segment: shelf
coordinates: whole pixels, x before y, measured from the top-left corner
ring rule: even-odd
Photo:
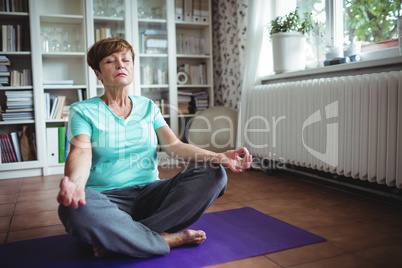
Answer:
[[[43,52],[42,55],[44,57],[52,58],[59,57],[81,57],[85,56],[85,52]]]
[[[50,23],[60,23],[77,24],[81,24],[84,20],[84,16],[80,15],[61,15],[55,14],[53,15],[42,15],[40,16],[40,20],[41,22]]]
[[[64,123],[68,122],[68,118],[64,119],[46,119],[45,122],[48,123]]]
[[[163,23],[167,23],[167,20],[165,19],[138,19],[138,22],[141,23],[156,23],[160,24]]]
[[[33,88],[33,86],[17,86],[19,87],[13,86],[2,86],[1,88],[0,86],[0,91],[18,90],[32,90]]]
[[[44,85],[43,88],[45,90],[57,90],[74,89],[85,89],[88,87],[85,85]]]
[[[0,125],[9,125],[26,124],[30,124],[35,123],[35,120],[10,120],[6,121],[0,121]]]
[[[51,164],[47,166],[50,168],[61,168],[62,167],[63,168],[65,164],[66,163],[60,163],[58,164]]]
[[[143,57],[158,58],[164,57],[166,58],[169,56],[166,54],[158,54],[146,53],[142,53],[138,56]]]
[[[0,170],[6,170],[21,169],[25,169],[36,168],[40,167],[40,162],[36,160],[34,160],[32,161],[13,162],[11,163],[1,163],[0,166]]]
[[[212,85],[206,84],[205,85],[203,84],[197,85],[187,84],[185,85],[180,85],[176,86],[179,88],[177,89],[184,88],[205,88],[212,87]]]
[[[108,23],[111,22],[123,22],[124,20],[124,18],[122,17],[110,17],[98,16],[94,16],[94,21],[95,23],[104,22]]]
[[[0,55],[11,56],[30,56],[31,54],[31,52],[29,51],[12,51],[8,52],[0,52]]]
[[[177,58],[195,59],[210,59],[211,57],[211,55],[200,55],[184,54],[176,54]]]
[[[144,89],[151,88],[149,89],[154,88],[169,88],[169,85],[164,85],[166,84],[160,85],[156,84],[152,84],[150,85],[140,85],[141,89]]]
[[[176,27],[178,27],[182,29],[202,29],[208,27],[210,24],[206,22],[192,22],[180,21],[176,21]]]
[[[2,19],[13,19],[15,18],[20,19],[25,17],[27,18],[29,17],[29,13],[27,12],[8,12],[0,11],[0,15]]]

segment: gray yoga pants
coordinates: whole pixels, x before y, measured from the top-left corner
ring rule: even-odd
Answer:
[[[120,188],[105,191],[101,193],[89,189],[85,190],[87,204],[76,209],[59,205],[59,216],[68,233],[82,242],[114,252],[142,258],[154,255],[164,255],[170,252],[169,245],[159,233],[166,232],[173,233],[186,228],[198,220],[212,203],[225,192],[227,180],[226,172],[221,166],[210,163],[206,163],[188,167],[172,178],[164,180],[158,180],[143,186],[136,186]]]

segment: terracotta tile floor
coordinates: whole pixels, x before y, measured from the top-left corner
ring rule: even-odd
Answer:
[[[320,243],[218,265],[214,267],[321,267],[360,267],[368,268],[373,267],[402,267],[402,207],[353,193],[299,179],[288,175],[276,174],[270,177],[259,171],[251,170],[240,174],[235,174],[228,171],[229,180],[226,194],[215,202],[207,212],[212,212],[249,206],[269,215],[326,238],[327,242]],[[0,180],[0,243],[4,243],[49,236],[64,234],[64,229],[58,218],[56,198],[60,175],[42,177],[33,177],[4,180]],[[179,172],[178,168],[161,169],[161,179],[170,177]]]

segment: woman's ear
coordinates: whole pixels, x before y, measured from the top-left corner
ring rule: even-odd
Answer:
[[[100,71],[98,70],[94,70],[94,72],[98,80],[102,81],[103,79],[102,80],[102,75]]]

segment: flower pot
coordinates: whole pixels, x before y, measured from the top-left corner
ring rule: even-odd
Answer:
[[[281,33],[276,33],[271,35],[271,39],[273,50],[273,59],[274,69],[275,73],[281,73],[285,72],[301,70],[305,69],[306,65],[306,59],[305,48],[306,38],[302,33],[298,32],[285,32]]]

